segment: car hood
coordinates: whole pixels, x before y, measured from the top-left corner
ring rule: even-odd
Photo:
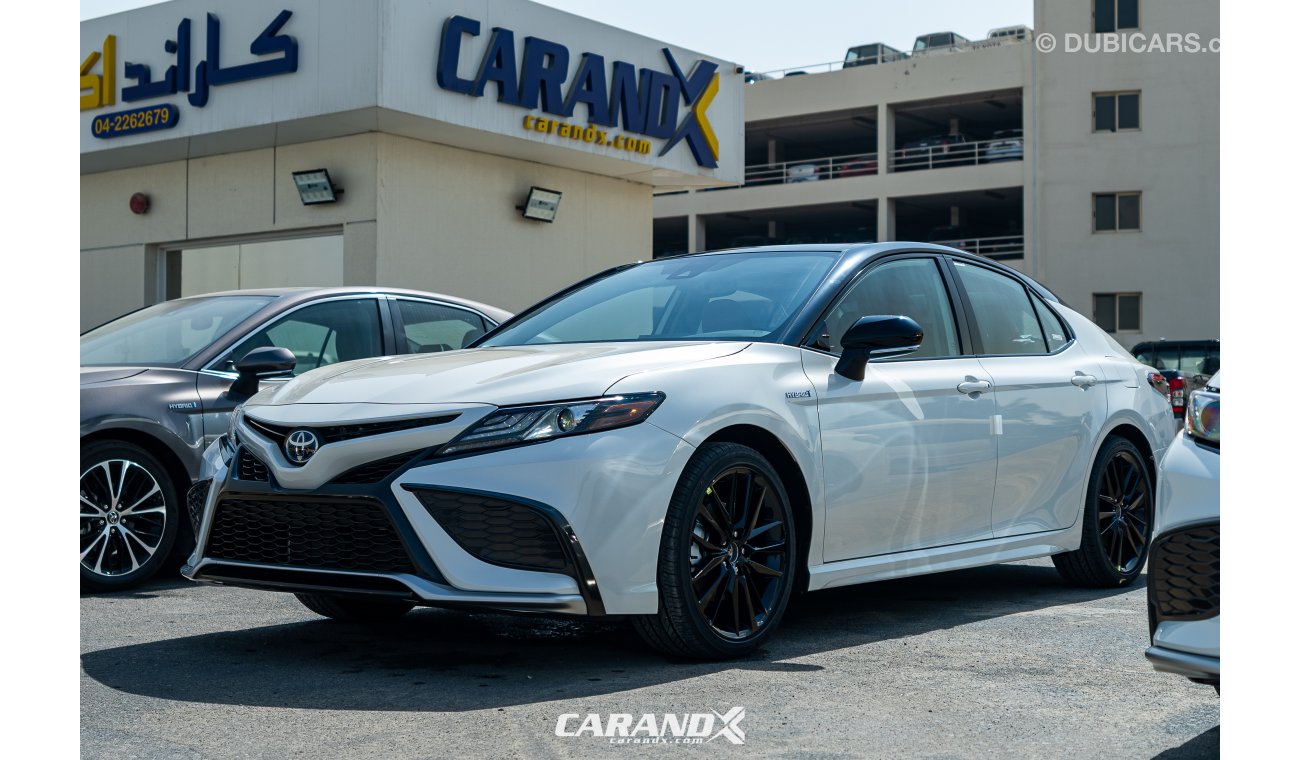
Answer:
[[[387,358],[343,364],[310,372],[255,400],[257,405],[378,403],[383,404],[484,403],[496,406],[596,397],[627,376],[712,360],[742,351],[750,344],[741,342],[627,342],[495,347]]]
[[[80,385],[84,386],[126,379],[140,374],[148,370],[143,367],[81,367],[80,372]]]

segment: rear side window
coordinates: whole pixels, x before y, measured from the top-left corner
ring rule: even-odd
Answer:
[[[961,282],[970,299],[982,345],[982,354],[995,355],[1046,354],[1049,349],[1034,306],[1023,285],[1011,277],[963,262],[954,262]]]
[[[1034,307],[1045,335],[1048,352],[1054,352],[1064,346],[1069,340],[1069,335],[1061,321],[1039,298],[1031,296]]]
[[[482,319],[475,313],[437,303],[402,299],[396,302],[402,321],[402,343],[408,353],[424,353],[448,351],[462,348],[470,342],[484,334],[486,327]]]

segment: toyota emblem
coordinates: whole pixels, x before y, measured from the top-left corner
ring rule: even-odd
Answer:
[[[316,452],[319,445],[317,437],[311,430],[299,429],[291,432],[285,440],[285,453],[290,461],[299,465],[305,464]]]

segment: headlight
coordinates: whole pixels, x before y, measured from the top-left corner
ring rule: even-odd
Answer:
[[[240,443],[238,435],[237,429],[243,418],[244,412],[244,407],[241,403],[233,409],[228,420],[228,430],[219,440],[227,451],[232,454],[238,447]]]
[[[1187,435],[1218,448],[1220,440],[1220,427],[1219,410],[1220,394],[1207,390],[1200,390],[1192,393],[1188,402],[1185,423],[1185,431]]]
[[[597,432],[637,424],[649,416],[665,400],[665,393],[655,392],[606,397],[598,399],[502,408],[484,418],[441,449],[440,454],[449,454],[473,450],[514,445],[568,436]]]

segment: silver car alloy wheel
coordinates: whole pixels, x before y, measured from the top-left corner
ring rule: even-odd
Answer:
[[[167,521],[166,495],[158,482],[148,469],[136,462],[124,459],[110,459],[99,462],[83,472],[80,479],[80,512],[81,566],[97,576],[121,576],[138,570],[156,554],[166,535]]]

